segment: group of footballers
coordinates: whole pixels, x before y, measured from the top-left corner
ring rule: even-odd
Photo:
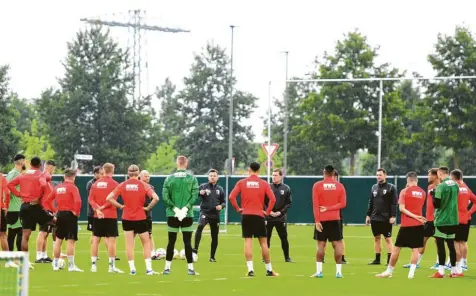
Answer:
[[[376,276],[380,278],[391,277],[401,249],[406,247],[412,250],[409,278],[413,278],[425,250],[426,244],[430,237],[435,237],[438,253],[438,271],[430,277],[444,278],[446,253],[445,242],[449,250],[451,268],[450,277],[461,277],[466,266],[467,241],[471,216],[476,210],[476,197],[464,183],[462,171],[441,167],[429,171],[428,178],[429,182],[428,193],[418,186],[418,176],[413,171],[407,174],[407,184],[398,196],[396,187],[386,181],[386,172],[382,168],[377,171],[377,184],[372,187],[366,220],[366,224],[371,225],[375,243],[376,259],[369,264],[380,264],[381,234],[385,238],[388,254],[386,270]],[[72,272],[83,272],[74,263],[75,244],[78,239],[78,219],[82,203],[79,191],[75,184],[76,171],[71,169],[64,170],[64,182],[53,188],[52,178],[55,168],[54,162],[47,161],[41,173],[41,161],[37,156],[31,159],[29,168],[25,169],[25,157],[19,154],[15,158],[15,172],[0,178],[2,217],[0,225],[0,239],[3,250],[13,249],[13,242],[5,237],[6,225],[14,226],[16,219],[21,221],[21,232],[13,231],[21,240],[21,250],[27,252],[31,232],[36,230],[36,224],[40,225],[40,232],[37,239],[37,263],[51,262],[55,271],[60,270],[62,242],[66,240],[66,256],[68,260],[68,270]],[[116,239],[118,235],[118,209],[122,210],[122,226],[125,238],[127,258],[131,275],[135,275],[134,252],[134,239],[138,235],[142,244],[147,276],[159,274],[152,269],[153,249],[151,209],[159,202],[159,197],[150,184],[150,175],[135,165],[128,166],[128,179],[120,184],[113,179],[115,166],[107,162],[101,167],[94,168],[94,179],[88,183],[88,230],[92,231],[91,244],[91,272],[98,272],[97,264],[100,241],[104,240],[108,255],[108,272],[113,273],[124,273],[115,266],[116,256]],[[209,182],[199,186],[197,178],[187,171],[188,160],[184,155],[176,159],[177,170],[164,181],[162,198],[166,208],[168,240],[163,274],[170,274],[177,236],[181,231],[184,246],[188,275],[197,275],[193,263],[193,255],[198,252],[203,229],[209,223],[212,237],[209,262],[216,262],[215,255],[218,244],[220,213],[225,207],[225,193],[218,183],[218,172],[213,169],[209,171]],[[257,237],[262,251],[261,256],[266,268],[266,276],[278,276],[272,267],[269,249],[272,232],[275,227],[281,240],[285,262],[293,262],[289,254],[289,243],[287,239],[287,212],[292,205],[291,188],[282,182],[282,171],[278,169],[273,171],[273,185],[259,178],[260,164],[253,161],[248,167],[249,176],[237,182],[229,197],[230,203],[242,216],[241,225],[248,276],[254,276],[252,239]],[[312,198],[315,226],[313,238],[317,241],[316,272],[313,277],[322,278],[324,257],[327,241],[332,244],[336,266],[336,278],[342,278],[345,248],[343,238],[342,211],[346,206],[346,192],[336,169],[328,164],[323,170],[324,180],[315,183],[312,189]],[[195,244],[192,248],[193,220],[193,207],[200,198],[200,218],[195,234]],[[401,214],[401,225],[394,247],[391,238],[392,226],[395,222],[397,203]],[[55,240],[53,259],[48,258],[46,251],[47,235],[52,232]],[[19,197],[20,201],[18,211],[6,211],[10,206],[10,195]],[[426,203],[426,218],[422,213]],[[468,211],[470,201],[475,205]],[[241,195],[240,206],[236,200]],[[14,261],[6,264],[14,267]],[[117,201],[120,195],[122,204]]]

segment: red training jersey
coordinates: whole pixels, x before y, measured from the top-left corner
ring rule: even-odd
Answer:
[[[229,199],[235,209],[238,211],[240,210],[236,198],[241,192],[241,201],[242,215],[254,215],[264,217],[265,198],[267,195],[269,202],[266,212],[269,216],[276,202],[275,196],[267,182],[255,175],[252,175],[244,179],[238,181],[231,193]]]
[[[424,190],[417,186],[411,186],[404,189],[400,192],[400,196],[398,202],[400,204],[405,205],[405,209],[414,214],[418,216],[422,216],[423,211],[423,207],[425,203],[426,193]],[[401,212],[401,227],[423,226],[423,224],[419,221]]]
[[[51,212],[55,213],[57,210],[54,204],[54,200],[53,199],[48,202],[46,202],[47,198],[51,193],[53,191],[52,180],[52,175],[47,172],[43,172],[42,175],[46,182],[46,187],[45,185],[43,195],[41,199],[41,204],[44,209]]]
[[[476,207],[476,197],[467,185],[462,181],[458,182],[459,187],[458,202],[458,213],[459,223],[462,224],[468,224],[468,220],[470,220],[472,214],[473,214]],[[471,201],[473,204],[472,208],[468,211],[468,205]]]
[[[312,192],[313,211],[314,213],[315,222],[318,223],[325,221],[336,221],[341,219],[340,214],[340,210],[346,207],[346,193],[345,189],[343,185],[332,178],[324,178],[324,180],[316,182],[313,187]],[[326,207],[326,212],[320,212],[320,207]]]
[[[75,216],[79,216],[81,208],[82,203],[78,187],[73,182],[69,181],[65,181],[54,188],[54,189],[47,198],[45,202],[51,202],[55,200],[58,206],[58,211],[68,211],[72,212]]]
[[[117,209],[110,203],[106,201],[107,196],[116,189],[120,185],[113,178],[109,176],[105,176],[105,177],[98,179],[92,186],[89,194],[88,201],[94,210],[102,206],[105,206],[102,212],[104,214],[104,218],[113,219],[117,219]],[[96,211],[94,211],[94,217],[98,218]]]
[[[0,173],[0,184],[1,182],[0,191],[0,209],[8,209],[10,202],[10,193],[7,186],[8,182],[6,178]]]
[[[434,210],[433,199],[430,193],[430,191],[434,189],[436,186],[432,184],[431,183],[428,187],[427,191],[426,206],[426,217],[427,221],[431,222],[434,221]]]
[[[138,221],[146,219],[146,214],[144,210],[144,204],[147,196],[151,198],[153,197],[154,191],[150,185],[140,180],[136,179],[129,179],[122,183],[114,190],[115,196],[121,195],[124,205],[122,217],[123,220]]]
[[[23,173],[12,180],[8,184],[8,188],[10,192],[17,196],[21,197],[23,203],[30,202],[41,197],[43,193],[44,189],[46,185],[46,181],[39,169],[34,168],[30,168]],[[20,191],[16,190],[16,185],[20,185]]]

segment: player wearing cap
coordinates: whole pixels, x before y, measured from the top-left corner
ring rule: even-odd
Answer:
[[[406,175],[407,181],[406,188],[402,190],[398,201],[401,214],[401,227],[400,227],[387,270],[375,276],[379,278],[388,278],[392,277],[394,267],[398,260],[401,248],[409,248],[412,250],[411,265],[408,278],[413,280],[418,260],[419,248],[423,248],[424,238],[424,224],[427,220],[423,216],[423,206],[425,202],[426,195],[425,191],[418,186],[418,178],[416,172],[410,172]]]
[[[47,183],[44,189],[43,195],[40,200],[41,205],[45,211],[52,215],[56,214],[56,208],[52,199],[50,202],[46,202],[48,195],[53,191],[52,180],[52,176],[55,172],[56,166],[55,162],[49,159],[45,164],[44,169],[42,174],[45,179]],[[40,225],[36,245],[37,254],[35,263],[51,263],[52,259],[47,256],[47,239],[49,235],[53,230],[53,224],[49,223],[45,223]],[[55,238],[53,235],[53,241]]]
[[[128,175],[129,179],[118,186],[107,196],[106,200],[114,206],[123,210],[122,219],[122,226],[125,234],[126,250],[131,275],[136,275],[136,270],[134,260],[134,243],[135,235],[138,235],[142,243],[146,268],[146,275],[154,275],[159,274],[152,270],[152,266],[150,240],[148,230],[147,219],[144,210],[149,211],[157,204],[159,198],[150,185],[138,179],[140,171],[138,165],[130,165],[128,169]],[[153,199],[148,207],[144,209],[144,204],[147,196]],[[124,204],[120,204],[115,200],[120,195]]]
[[[242,214],[242,236],[245,241],[245,250],[244,250],[248,271],[247,275],[251,277],[254,276],[254,271],[252,258],[253,252],[253,238],[257,238],[259,242],[262,252],[262,258],[264,259],[266,270],[266,276],[279,276],[272,268],[270,253],[267,242],[267,236],[266,225],[264,215],[270,215],[276,201],[276,199],[268,183],[259,177],[260,163],[254,162],[250,164],[248,170],[250,176],[237,182],[229,197],[230,202],[237,211]],[[236,198],[241,193],[241,208],[238,204]],[[264,212],[266,196],[269,200],[267,210]]]
[[[74,261],[75,247],[76,242],[78,239],[78,218],[80,214],[81,206],[82,202],[79,190],[74,183],[76,175],[76,171],[69,168],[64,171],[64,182],[55,187],[49,196],[47,197],[45,202],[51,202],[54,200],[58,206],[56,226],[56,230],[55,232],[56,238],[54,248],[53,271],[59,271],[60,269],[58,263],[61,253],[62,241],[67,240],[68,272],[84,272],[76,266]]]
[[[335,180],[335,168],[331,165],[326,165],[323,170],[324,180],[315,183],[312,190],[312,200],[315,223],[314,238],[317,242],[316,265],[316,273],[311,277],[323,278],[322,268],[322,264],[325,254],[326,241],[331,242],[334,249],[334,256],[336,263],[336,278],[342,278],[342,255],[343,247],[342,238],[343,240],[340,218],[340,210],[346,207],[346,192],[344,186]]]

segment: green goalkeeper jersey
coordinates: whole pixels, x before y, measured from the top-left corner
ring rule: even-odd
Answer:
[[[437,187],[435,193],[435,199],[440,199],[440,207],[435,209],[435,218],[434,222],[435,226],[453,226],[459,224],[458,213],[458,200],[459,188],[458,184],[449,178],[445,178]]]
[[[8,210],[10,212],[19,212],[22,202],[21,198],[16,196],[12,193],[10,193],[10,199],[11,197],[10,204]],[[21,174],[16,168],[14,168],[7,174],[6,178],[9,182]],[[16,186],[17,190],[20,190],[19,186]]]
[[[184,170],[177,170],[174,174],[168,176],[164,182],[162,197],[165,204],[167,217],[174,217],[175,215],[174,210],[173,212],[174,207],[181,209],[186,206],[189,209],[186,217],[193,217],[193,212],[191,210],[197,199],[199,190],[198,181],[196,177],[188,173]]]

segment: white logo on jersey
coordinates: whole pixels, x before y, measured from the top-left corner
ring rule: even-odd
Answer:
[[[247,181],[247,188],[259,188],[259,182],[255,181]]]
[[[374,197],[378,196],[377,195],[377,191],[376,190],[374,191],[373,192]]]
[[[127,184],[125,190],[128,191],[137,191],[139,190],[139,186],[136,184]]]
[[[383,191],[384,196],[387,192],[387,190],[385,188]]]
[[[220,194],[220,190],[217,189],[216,192],[216,194]]]
[[[460,192],[464,194],[468,194],[469,193],[468,189],[464,187],[460,187],[459,190]]]
[[[323,186],[324,190],[336,190],[336,184],[330,183],[324,183]]]
[[[97,182],[96,184],[97,188],[107,188],[107,184],[109,183],[106,182]]]
[[[281,195],[284,195],[284,190],[280,190]]]
[[[412,191],[412,197],[419,198],[423,198],[423,193],[418,191]]]
[[[177,172],[173,174],[175,175],[174,176],[179,178],[186,177],[187,177],[187,173],[185,172]]]
[[[61,188],[57,188],[56,191],[57,194],[65,194],[67,190],[68,189],[64,188],[60,187]]]
[[[33,174],[37,171],[33,170],[27,170],[26,169],[25,174]]]
[[[452,180],[448,180],[444,182],[447,184],[445,185],[452,186],[456,185],[456,183]]]

